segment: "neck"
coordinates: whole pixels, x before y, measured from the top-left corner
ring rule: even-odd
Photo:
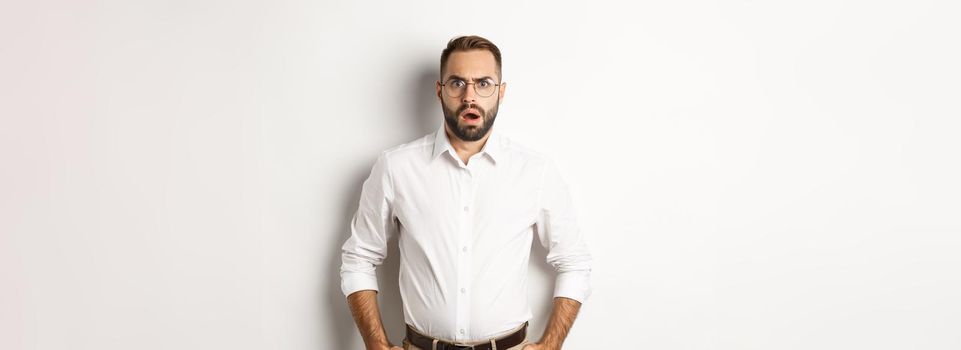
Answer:
[[[464,162],[466,164],[469,158],[480,151],[484,146],[492,133],[492,129],[487,132],[482,138],[476,141],[466,141],[459,138],[452,133],[448,126],[445,125],[445,132],[452,147],[458,155]]]

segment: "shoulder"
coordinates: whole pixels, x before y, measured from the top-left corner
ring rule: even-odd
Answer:
[[[533,148],[506,135],[502,135],[501,139],[503,150],[510,155],[512,161],[524,167],[538,172],[543,173],[549,168],[553,167],[554,160],[550,154],[541,150]]]
[[[380,155],[383,160],[392,162],[408,160],[413,157],[417,157],[422,155],[426,152],[431,152],[434,141],[432,133],[400,144],[395,145],[383,150]]]

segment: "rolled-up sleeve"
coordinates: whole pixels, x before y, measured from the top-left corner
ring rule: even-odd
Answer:
[[[354,292],[362,290],[372,290],[379,291],[376,275],[376,268],[383,262],[387,255],[387,242],[392,233],[396,228],[394,223],[392,206],[393,198],[393,186],[386,152],[382,152],[377,159],[368,177],[363,184],[358,207],[350,223],[350,236],[342,247],[342,263],[340,271],[342,292],[347,296]]]
[[[586,301],[592,292],[590,281],[590,275],[592,263],[592,257],[577,223],[576,216],[568,186],[560,174],[553,160],[548,159],[543,174],[542,187],[540,191],[536,229],[540,244],[548,250],[546,261],[556,269],[557,273],[554,293],[554,297],[564,297],[576,300],[582,303]]]

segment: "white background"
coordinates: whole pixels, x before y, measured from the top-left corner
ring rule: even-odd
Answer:
[[[157,0],[149,1],[4,1],[0,12],[0,349],[361,349],[362,345],[339,288],[340,250],[363,183],[379,151],[434,131],[443,117],[433,89],[442,48],[454,35],[477,34],[493,40],[503,50],[507,93],[496,124],[517,141],[554,157],[571,187],[580,223],[595,257],[593,290],[566,343],[565,349],[961,349],[961,137],[960,7],[956,1],[667,1],[633,4],[626,2],[412,2]],[[542,249],[534,249],[532,260],[533,341],[540,337],[547,315],[553,278]],[[381,302],[391,341],[399,344],[404,326],[396,284],[397,246],[381,272]]]

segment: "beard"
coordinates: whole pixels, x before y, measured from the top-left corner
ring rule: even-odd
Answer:
[[[499,95],[498,100],[494,107],[489,111],[478,105],[465,104],[456,111],[451,110],[442,100],[441,102],[446,124],[452,131],[455,136],[464,141],[477,141],[483,138],[493,126],[499,107]],[[483,121],[479,126],[463,123],[459,115],[472,106],[480,112]]]

